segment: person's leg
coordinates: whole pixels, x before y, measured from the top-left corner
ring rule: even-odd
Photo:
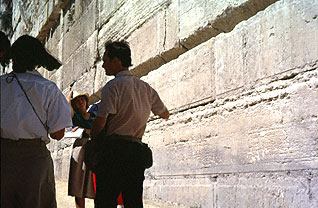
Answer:
[[[13,140],[12,142],[8,140],[1,139],[1,164],[0,168],[1,172],[1,207],[5,207],[10,208],[18,207],[18,202],[16,192],[17,194],[17,178],[16,173],[18,173],[18,169],[16,160],[19,159],[16,156],[15,146]]]
[[[143,208],[143,204],[142,199],[143,191],[144,171],[143,169],[134,168],[136,172],[130,172],[131,175],[125,177],[125,183],[126,185],[122,187],[122,197],[124,205],[125,208]]]
[[[47,149],[45,144],[39,140],[34,140],[30,141],[9,141],[5,146],[1,140],[1,203],[2,207],[17,207],[26,208],[30,207],[35,208],[40,208],[44,207],[49,208],[56,208],[55,185],[53,169],[53,162],[51,158],[50,153]],[[2,149],[6,147],[6,151]]]
[[[45,143],[40,144],[33,144],[31,147],[31,144],[21,145],[20,152],[24,152],[23,163],[20,167],[22,171],[21,175],[19,196],[21,201],[22,207],[29,208],[27,207],[40,208],[46,207],[49,208],[57,208],[56,199],[55,184],[53,162],[50,153],[47,149]]]
[[[96,180],[97,181],[96,186],[96,196],[94,201],[95,205],[95,208],[116,208],[117,206],[117,199],[120,192],[118,185],[116,182],[117,181],[117,177],[116,175],[111,173],[111,170],[109,170],[109,173],[103,173],[105,174],[97,173],[95,174]]]
[[[140,144],[132,142],[126,142],[123,144],[123,148],[120,155],[117,156],[123,160],[119,161],[117,169],[119,172],[120,177],[123,203],[125,208],[142,208],[143,206],[142,197],[143,191],[144,171],[144,167],[142,167],[140,157]]]
[[[85,208],[85,198],[83,198],[75,197],[75,202],[76,208]]]

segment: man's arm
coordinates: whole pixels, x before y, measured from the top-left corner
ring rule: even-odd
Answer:
[[[60,130],[50,134],[50,137],[54,139],[58,140],[62,139],[64,135],[65,129],[64,128]]]
[[[163,113],[159,114],[159,118],[160,117],[164,119],[168,119],[170,115],[169,111],[166,109]]]
[[[97,116],[93,121],[92,124],[91,133],[92,141],[95,138],[104,127],[106,123],[106,119],[108,118],[100,117]]]

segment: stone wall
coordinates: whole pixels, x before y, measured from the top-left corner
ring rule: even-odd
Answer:
[[[72,89],[79,89],[90,94],[92,103],[99,100],[101,87],[112,77],[106,77],[101,66],[101,57],[104,51],[104,43],[109,39],[125,39],[131,44],[133,63],[132,72],[151,84],[159,93],[173,115],[167,121],[151,116],[143,140],[152,147],[154,155],[154,166],[146,171],[146,180],[144,184],[144,198],[159,202],[169,202],[189,207],[318,207],[318,15],[318,0],[199,0],[195,1],[179,0],[63,0],[13,0],[13,40],[26,33],[36,36],[43,41],[51,52],[63,62],[63,66],[52,73],[39,69],[44,76],[56,82],[60,89],[66,94]],[[60,142],[52,141],[49,145],[55,164],[55,173],[57,178],[67,179],[71,146],[74,139],[65,138]]]

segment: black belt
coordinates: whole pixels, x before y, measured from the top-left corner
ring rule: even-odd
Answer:
[[[140,143],[140,144],[142,143],[141,139],[143,138],[132,137],[134,136],[122,135],[113,134],[111,135],[106,136],[107,139],[116,140],[122,140],[127,141]]]
[[[18,143],[16,144],[22,143],[20,144],[25,143],[31,143],[40,144],[44,141],[40,138],[26,139],[21,138],[17,140],[6,138],[2,138],[1,136],[0,140],[1,138],[1,141],[9,143]]]

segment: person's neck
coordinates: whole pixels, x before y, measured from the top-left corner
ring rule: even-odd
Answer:
[[[115,75],[116,77],[118,73],[122,71],[129,71],[129,69],[125,67],[122,67],[122,68],[118,70],[118,71]]]
[[[86,109],[79,109],[79,113],[83,116],[85,116],[87,114]]]

